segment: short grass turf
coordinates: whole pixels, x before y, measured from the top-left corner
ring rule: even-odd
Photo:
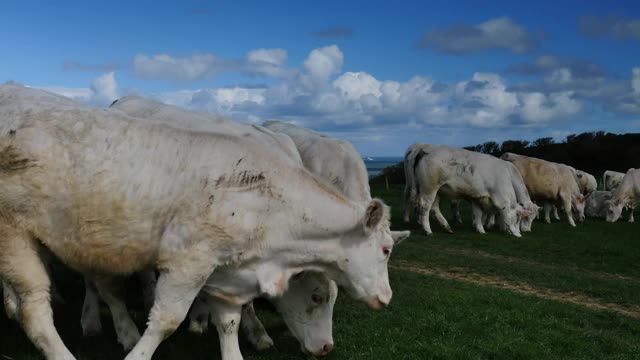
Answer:
[[[394,186],[389,189],[373,187],[372,192],[392,206],[393,229],[412,229],[412,236],[393,251],[390,274],[394,295],[390,306],[385,310],[374,312],[342,295],[337,302],[334,317],[335,350],[327,359],[640,359],[640,224],[612,223],[589,219],[574,229],[563,221],[551,224],[535,223],[532,232],[519,239],[494,231],[482,235],[472,232],[468,209],[463,209],[464,224],[452,224],[455,234],[445,234],[433,220],[434,235],[427,237],[418,224],[406,225],[400,220],[402,187]],[[54,305],[56,324],[65,342],[78,359],[120,359],[126,356],[117,343],[107,309],[102,312],[104,335],[83,339],[79,322],[83,289],[80,277],[57,265],[54,276],[66,303]],[[160,346],[153,359],[220,359],[216,332],[200,336],[188,333],[184,325]],[[258,313],[276,344],[276,348],[263,353],[256,352],[243,340],[241,346],[245,359],[304,359],[298,344],[266,302],[259,302]],[[0,359],[41,359],[38,351],[32,346],[19,327],[0,311]],[[141,329],[146,321],[133,283],[128,292],[133,314]]]

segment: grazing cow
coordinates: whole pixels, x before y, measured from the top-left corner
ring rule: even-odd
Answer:
[[[125,359],[150,360],[158,345],[178,327],[201,288],[218,303],[216,316],[225,359],[240,359],[237,337],[242,305],[261,294],[276,298],[285,292],[291,276],[306,270],[325,272],[352,296],[378,309],[389,303],[392,293],[388,279],[387,262],[394,243],[389,228],[389,210],[381,201],[374,199],[365,206],[350,201],[277,149],[272,149],[249,134],[236,135],[230,132],[199,132],[146,123],[112,110],[98,110],[63,101],[49,92],[13,85],[0,86],[0,223],[0,275],[15,291],[19,299],[19,319],[27,335],[48,359],[74,360],[56,331],[48,298],[50,281],[37,251],[39,243],[45,246],[67,265],[83,273],[128,274],[154,268],[161,270],[146,331]],[[233,282],[210,289],[205,285],[218,267],[233,266],[237,273],[248,272],[257,280],[249,292],[235,290]]]
[[[618,187],[625,175],[624,173],[608,170],[603,173],[603,189],[606,191],[614,191]]]
[[[611,191],[594,191],[586,197],[585,204],[585,216],[593,218],[599,218],[606,219],[607,212],[612,195]]]
[[[563,164],[559,164],[535,158],[509,153],[504,153],[501,158],[514,164],[520,173],[532,199],[553,203],[564,211],[571,226],[575,226],[575,222],[572,215],[572,209],[578,219],[584,220],[584,195],[581,193],[572,171],[570,167]],[[545,206],[545,221],[550,222],[549,212]]]
[[[408,148],[405,154],[403,167],[405,175],[405,186],[403,200],[403,220],[408,223],[412,214],[421,214],[423,210],[420,205],[418,199],[418,189],[416,185],[415,177],[416,155],[419,154],[421,143],[415,143]],[[448,232],[452,232],[450,227],[441,212],[439,206],[439,198],[444,195],[438,193],[438,198],[434,203],[432,209],[437,220]],[[460,213],[460,200],[454,199],[449,199],[452,213],[455,221],[462,224],[462,219]]]
[[[299,277],[317,285],[312,287],[300,281],[292,282],[282,298],[273,299],[274,304],[291,330],[300,342],[304,351],[316,355],[326,355],[333,347],[331,321],[333,304],[337,295],[330,292],[337,286],[323,274],[311,274]],[[197,113],[136,96],[127,96],[113,103],[111,107],[132,116],[141,117],[150,122],[167,124],[171,126],[206,131],[216,131],[221,127],[241,134],[249,132],[258,138],[263,138],[266,145],[279,148],[297,162],[302,163],[295,145],[290,137],[259,126],[227,121],[207,114]],[[242,323],[250,342],[259,350],[263,350],[273,345],[273,342],[249,305],[244,306]],[[207,328],[211,313],[215,313],[216,309],[210,309],[205,294],[197,299],[190,315],[190,328],[193,332],[201,333]],[[332,302],[322,302],[309,305],[310,299],[318,297],[332,299]],[[216,272],[229,275],[230,271],[216,270]],[[304,311],[309,308],[315,308],[311,314]],[[371,201],[370,195],[365,201]],[[124,325],[116,328],[125,329]],[[243,279],[250,283],[251,279]],[[209,286],[213,280],[209,279]],[[325,317],[318,317],[320,313]],[[303,331],[306,326],[309,330]]]
[[[631,213],[630,215],[629,222],[634,222],[633,214],[636,206],[640,203],[640,169],[629,169],[624,176],[622,181],[613,193],[612,196],[607,213],[606,220],[609,222],[615,222],[620,218],[623,208],[626,207],[630,208]]]
[[[592,175],[586,172],[572,168],[574,167],[569,167],[574,173],[575,178],[581,193],[586,196],[593,192],[597,190],[597,183],[596,178]]]
[[[522,236],[517,225],[519,216],[530,215],[518,204],[512,183],[509,167],[505,162],[492,156],[461,149],[438,145],[421,144],[419,152],[416,156],[415,177],[421,205],[425,210],[422,220],[424,229],[428,234],[432,234],[429,221],[429,213],[440,192],[449,198],[463,198],[471,202],[474,215],[474,226],[478,232],[484,232],[482,221],[482,212],[497,212],[511,234],[518,237]]]

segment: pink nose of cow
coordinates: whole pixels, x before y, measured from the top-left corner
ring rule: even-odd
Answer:
[[[328,355],[333,349],[333,344],[329,343],[326,343],[322,348],[322,349],[315,351],[309,351],[307,352],[315,356],[320,356],[320,357]]]
[[[369,301],[368,304],[369,307],[374,310],[380,310],[386,306],[388,305],[388,301],[381,300],[380,297],[375,297],[375,298]]]

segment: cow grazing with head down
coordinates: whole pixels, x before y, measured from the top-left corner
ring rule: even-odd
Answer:
[[[466,199],[471,202],[474,215],[474,226],[480,233],[484,232],[482,221],[482,212],[497,212],[510,233],[518,237],[522,236],[518,225],[520,216],[528,216],[529,212],[518,203],[511,180],[511,176],[508,164],[492,156],[446,146],[437,145],[421,144],[419,152],[423,153],[416,156],[419,160],[415,168],[415,180],[419,190],[419,200],[426,211],[422,219],[424,228],[428,235],[432,233],[429,221],[429,213],[440,192],[450,198]]]
[[[629,222],[634,222],[633,214],[636,206],[640,203],[640,169],[629,169],[625,175],[622,181],[613,193],[612,196],[607,213],[606,220],[609,222],[614,222],[618,220],[622,214],[622,210],[626,207],[630,208],[631,213],[630,215]]]
[[[584,220],[584,196],[581,192],[573,172],[570,167],[563,164],[559,164],[539,159],[511,153],[504,153],[501,158],[514,164],[520,173],[532,199],[554,204],[563,210],[567,217],[568,221],[571,226],[575,226],[575,222],[573,218],[573,213],[580,220]],[[549,213],[545,207],[545,220],[550,223]]]
[[[603,173],[603,189],[606,191],[614,191],[620,184],[626,173],[624,173],[608,170]]]
[[[291,276],[306,270],[323,272],[345,288],[351,296],[367,303],[373,308],[381,308],[390,302],[392,294],[388,279],[387,262],[394,243],[389,228],[389,209],[378,199],[363,205],[349,200],[276,149],[272,149],[259,140],[225,131],[201,132],[145,123],[116,111],[91,109],[43,91],[14,85],[0,87],[0,189],[0,234],[0,276],[14,289],[20,300],[19,319],[27,335],[48,359],[74,359],[56,331],[48,298],[49,279],[37,251],[40,243],[72,268],[84,273],[127,274],[153,268],[160,270],[154,302],[146,331],[126,359],[150,359],[158,345],[177,328],[201,289],[219,303],[217,315],[225,359],[240,359],[237,337],[242,305],[262,294],[272,297],[283,296]],[[256,285],[248,292],[229,292],[235,288],[216,284],[213,290],[205,286],[218,268],[232,265],[237,271],[253,274]]]

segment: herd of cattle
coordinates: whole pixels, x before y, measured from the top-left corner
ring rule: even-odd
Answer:
[[[274,345],[254,311],[252,301],[259,296],[271,300],[304,352],[321,356],[333,351],[332,316],[339,285],[352,297],[378,310],[388,304],[392,296],[387,266],[394,245],[410,236],[410,231],[390,231],[390,209],[380,200],[371,198],[366,166],[351,144],[290,124],[270,120],[261,126],[235,122],[133,96],[119,99],[106,109],[91,108],[55,94],[14,84],[0,85],[0,267],[5,309],[48,360],[74,360],[54,327],[50,296],[52,284],[48,267],[52,256],[84,276],[86,292],[80,321],[84,335],[100,334],[100,298],[110,310],[119,343],[129,352],[126,360],[150,359],[160,343],[188,317],[190,331],[203,334],[211,322],[217,330],[223,360],[242,359],[237,334],[241,330],[259,351]],[[564,212],[572,226],[586,214],[616,221],[625,207],[633,207],[640,198],[640,170],[630,170],[625,174],[605,172],[604,185],[612,192],[596,191],[595,177],[568,166],[513,154],[496,157],[444,146],[414,144],[405,155],[405,221],[418,210],[426,233],[431,234],[430,211],[447,231],[452,229],[438,207],[441,196],[450,199],[458,220],[460,200],[471,202],[474,228],[481,232],[494,224],[517,237],[530,229],[543,203],[547,223],[554,207]],[[147,326],[142,336],[131,318],[120,291],[123,276],[138,275],[149,314]]]

